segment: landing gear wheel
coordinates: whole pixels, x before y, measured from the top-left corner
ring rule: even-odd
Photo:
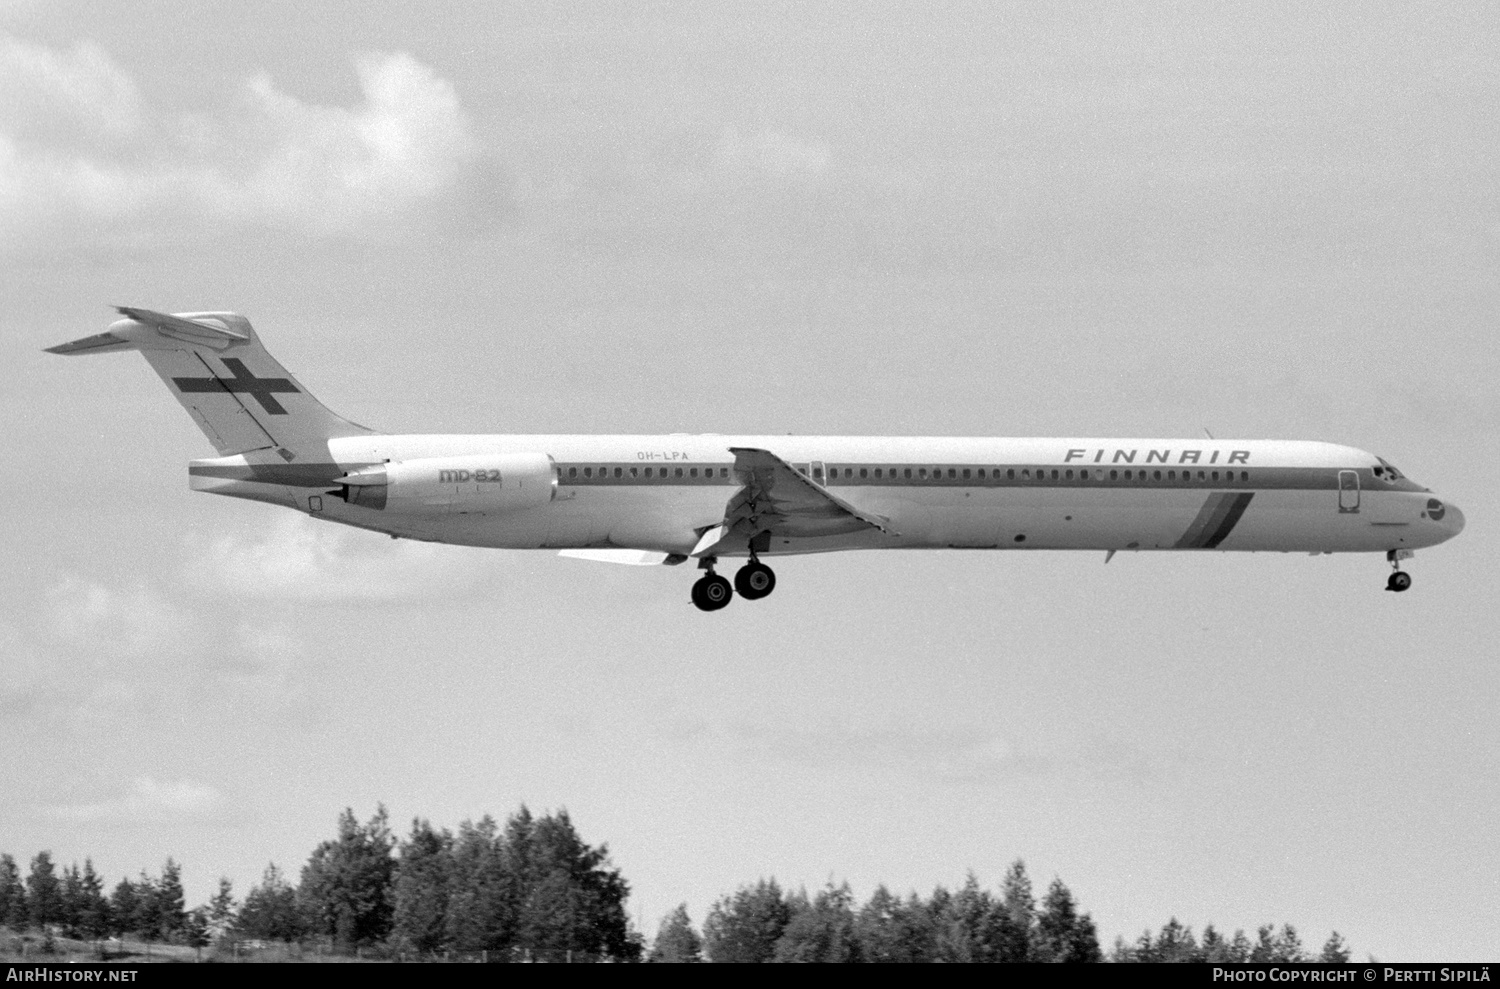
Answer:
[[[716,574],[710,573],[701,578],[693,585],[691,593],[692,601],[702,611],[716,611],[726,606],[732,598],[733,594],[729,581],[725,578]]]
[[[775,589],[776,581],[774,572],[768,567],[756,561],[752,561],[737,572],[735,578],[735,590],[743,597],[749,600],[757,600],[767,596]]]
[[[1391,574],[1388,580],[1386,590],[1396,592],[1403,592],[1409,589],[1412,583],[1411,575],[1403,571],[1396,571]]]

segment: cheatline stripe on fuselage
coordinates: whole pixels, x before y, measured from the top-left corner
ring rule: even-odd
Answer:
[[[906,465],[879,464],[883,477],[874,477],[875,464],[827,464],[823,483],[827,488],[1026,489],[1060,489],[1201,490],[1211,488],[1267,490],[1339,490],[1339,473],[1354,470],[1364,490],[1422,490],[1378,479],[1368,468],[1310,467],[1256,467],[1232,470],[1155,470],[1093,467],[1084,478],[1081,471],[1048,466],[938,465],[911,466],[912,478],[905,477]],[[639,462],[561,461],[557,463],[559,485],[573,487],[653,487],[741,486],[730,463],[702,463],[697,468],[701,476],[691,477],[689,467],[642,466]],[[338,464],[325,462],[296,464],[274,463],[238,465],[200,464],[190,466],[189,475],[299,487],[331,487],[348,471],[380,465],[374,462]],[[977,473],[967,479],[961,475],[966,469]]]
[[[1238,522],[1254,495],[1247,492],[1236,493],[1221,492],[1210,495],[1185,533],[1175,544],[1174,548],[1216,548],[1230,533]]]

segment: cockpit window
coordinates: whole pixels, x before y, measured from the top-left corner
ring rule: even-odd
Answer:
[[[1382,458],[1376,457],[1380,465],[1372,469],[1375,476],[1387,481],[1391,482],[1402,480],[1404,476],[1400,471],[1387,461]]]

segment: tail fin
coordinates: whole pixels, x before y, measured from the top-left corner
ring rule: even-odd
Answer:
[[[113,323],[107,332],[50,348],[48,352],[71,356],[139,349],[222,456],[271,449],[287,461],[315,455],[327,459],[326,439],[374,433],[331,412],[295,380],[261,345],[247,318],[228,312],[165,314],[137,308],[117,307],[126,318]]]

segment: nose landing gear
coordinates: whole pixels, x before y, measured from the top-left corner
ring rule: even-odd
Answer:
[[[1412,580],[1410,575],[1400,569],[1400,563],[1402,559],[1410,558],[1412,554],[1409,550],[1392,550],[1387,552],[1387,559],[1391,563],[1393,570],[1387,581],[1386,591],[1403,592],[1411,588]]]

